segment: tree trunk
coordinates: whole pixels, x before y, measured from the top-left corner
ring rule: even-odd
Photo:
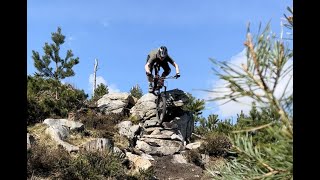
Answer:
[[[57,75],[58,76],[57,74],[58,68],[58,63],[56,60],[56,65],[55,78],[57,84],[58,79]],[[56,97],[55,97],[57,101],[58,99],[58,84],[56,87]]]
[[[93,90],[93,95],[94,97],[94,93],[96,88],[96,73],[98,64],[98,60],[96,59],[95,58],[94,72],[94,77]]]

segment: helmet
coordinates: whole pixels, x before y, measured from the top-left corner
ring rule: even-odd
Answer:
[[[167,48],[165,46],[161,46],[158,50],[158,53],[160,57],[164,58],[168,55],[167,52]]]

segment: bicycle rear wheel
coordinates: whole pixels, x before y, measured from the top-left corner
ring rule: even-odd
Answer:
[[[156,116],[160,124],[162,123],[165,117],[166,113],[166,97],[163,95],[159,95],[156,101]]]

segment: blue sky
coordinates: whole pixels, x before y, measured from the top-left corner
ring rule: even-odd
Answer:
[[[271,30],[276,33],[280,32],[280,23],[287,6],[292,6],[292,0],[226,0],[222,1],[204,0],[164,0],[160,1],[150,0],[94,0],[90,1],[80,0],[57,0],[53,1],[43,0],[28,0],[27,5],[27,73],[32,74],[36,71],[33,64],[32,55],[32,50],[38,51],[42,55],[45,41],[51,43],[51,33],[56,31],[58,26],[62,28],[62,32],[66,37],[66,42],[61,46],[62,50],[60,55],[64,57],[67,49],[72,49],[75,57],[79,57],[80,63],[74,67],[75,76],[64,80],[91,95],[92,91],[92,85],[89,80],[93,73],[95,57],[99,62],[99,68],[97,72],[98,82],[107,84],[111,91],[129,92],[131,87],[137,84],[147,93],[147,81],[145,76],[144,65],[149,51],[162,45],[167,46],[170,56],[176,61],[180,68],[181,77],[176,80],[168,80],[168,89],[177,88],[190,93],[198,98],[205,99],[209,97],[205,92],[196,89],[211,89],[213,83],[218,80],[214,77],[211,69],[212,65],[208,58],[214,58],[220,60],[231,60],[240,55],[243,50],[247,27],[247,23],[251,22],[251,32],[256,33],[260,22],[264,25],[271,20]],[[205,116],[212,113],[217,113],[223,117],[228,116],[218,109],[208,107],[204,112]],[[230,113],[239,113],[243,106],[239,104],[239,108]],[[174,67],[171,66],[173,76],[175,72]]]

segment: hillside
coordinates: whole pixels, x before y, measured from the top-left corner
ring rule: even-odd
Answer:
[[[150,93],[143,95],[140,99],[136,99],[127,93],[108,93],[98,100],[95,106],[88,108],[83,108],[75,113],[70,113],[67,119],[46,118],[42,123],[37,123],[28,127],[28,132],[27,137],[29,144],[27,145],[30,158],[28,163],[54,163],[43,160],[45,162],[35,162],[37,154],[33,154],[33,151],[39,151],[38,147],[46,147],[41,151],[60,153],[56,151],[64,151],[70,155],[69,161],[73,162],[72,158],[78,157],[89,152],[109,152],[118,158],[119,169],[123,169],[123,176],[139,176],[139,169],[149,173],[150,177],[157,179],[203,179],[205,176],[204,169],[205,165],[213,162],[218,159],[204,154],[198,153],[200,158],[196,161],[191,157],[201,145],[203,140],[192,137],[194,127],[194,123],[191,112],[187,111],[182,108],[188,101],[188,97],[186,93],[180,90],[176,89],[167,92],[168,100],[167,105],[168,115],[164,121],[160,124],[155,113],[155,102],[156,96]],[[44,178],[57,176],[61,176],[59,170],[54,168],[44,173],[44,170],[38,169],[32,164],[28,164],[29,178],[41,176]],[[72,174],[78,178],[82,177],[75,174],[74,170],[68,170]],[[106,178],[113,174],[106,176],[104,174],[94,173],[98,176],[102,175]],[[99,166],[94,168],[104,168]],[[113,178],[120,178],[116,176]]]

